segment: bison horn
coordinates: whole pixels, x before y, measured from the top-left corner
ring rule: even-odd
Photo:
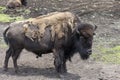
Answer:
[[[96,30],[98,26],[95,25],[94,30]]]
[[[76,28],[76,33],[79,34],[80,34],[79,30],[77,29]]]

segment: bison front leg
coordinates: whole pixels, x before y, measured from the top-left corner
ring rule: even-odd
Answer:
[[[55,56],[54,63],[55,67],[57,72],[61,74],[66,73],[67,72],[66,67],[66,61],[64,55],[64,50],[60,49],[56,49],[54,52],[54,58]]]

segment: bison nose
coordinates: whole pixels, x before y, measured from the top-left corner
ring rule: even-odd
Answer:
[[[7,6],[8,9],[15,9],[11,6]]]
[[[90,49],[87,50],[88,55],[91,55],[92,54],[92,50]]]
[[[14,9],[15,8],[14,5],[7,5],[7,8],[10,9]]]

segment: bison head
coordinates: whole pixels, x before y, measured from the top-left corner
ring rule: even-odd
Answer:
[[[92,53],[92,47],[93,35],[95,35],[94,31],[96,30],[97,26],[94,27],[93,25],[87,23],[83,23],[79,25],[77,31],[76,29],[77,34],[76,32],[77,38],[76,46],[78,51],[79,52],[82,59],[88,59],[89,57]]]
[[[9,9],[13,9],[17,7],[21,7],[23,4],[25,7],[27,3],[26,0],[9,0],[7,3],[6,7]]]

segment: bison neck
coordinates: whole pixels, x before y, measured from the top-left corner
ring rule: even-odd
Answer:
[[[65,49],[65,58],[66,60],[70,60],[71,62],[71,57],[76,53],[78,52],[78,48],[80,47],[76,46],[76,44],[78,41],[78,36],[77,38],[76,33],[74,33],[71,37],[71,38],[68,42],[68,44],[66,48]]]

